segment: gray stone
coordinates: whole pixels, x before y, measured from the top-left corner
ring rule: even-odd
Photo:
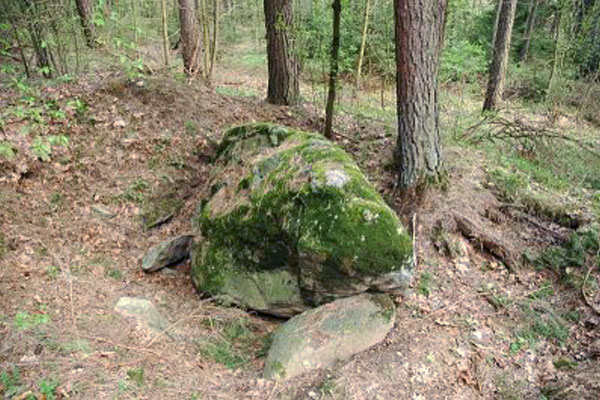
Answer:
[[[219,147],[210,177],[211,196],[201,202],[193,222],[194,228],[202,239],[195,242],[191,249],[193,282],[200,291],[220,301],[278,316],[293,316],[309,308],[341,298],[368,292],[399,292],[409,285],[413,269],[412,239],[393,210],[388,206],[351,157],[341,148],[317,133],[303,132],[280,126],[260,123],[240,126],[228,131]]]
[[[178,262],[188,257],[189,256],[190,246],[193,239],[193,235],[180,235],[166,240],[153,247],[146,253],[141,262],[141,267],[144,272],[153,272]]]
[[[145,299],[129,297],[121,297],[113,309],[122,316],[135,319],[136,323],[139,327],[145,328],[157,333],[163,332],[168,326],[168,322],[160,313],[151,301]]]
[[[311,370],[332,367],[337,361],[342,361],[383,341],[395,323],[395,307],[391,299],[386,294],[362,294],[356,296],[340,299],[305,312],[289,320],[275,331],[265,364],[264,377],[277,380],[288,379]]]

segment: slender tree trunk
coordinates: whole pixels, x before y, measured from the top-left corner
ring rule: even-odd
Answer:
[[[491,40],[492,46],[493,46],[496,40],[496,37],[500,18],[500,14],[502,6],[503,0],[497,0],[496,10],[494,24],[492,42]]]
[[[196,75],[199,69],[199,38],[195,15],[194,0],[178,0],[179,8],[180,29],[181,29],[180,37],[183,62],[184,66],[184,72],[187,76],[192,77]]]
[[[24,53],[23,46],[22,42],[21,42],[19,34],[15,24],[12,25],[13,34],[17,42],[17,44],[19,48],[19,52],[22,64],[23,64],[24,68],[27,78],[31,78],[31,75],[28,63]]]
[[[29,1],[27,2],[20,2],[22,12],[28,16],[27,26],[32,45],[37,59],[37,66],[43,70],[43,76],[47,78],[52,78],[52,67],[50,61],[49,48],[43,44],[45,41],[44,32],[40,23],[40,19],[41,19],[38,6],[35,2]]]
[[[95,29],[94,25],[92,21],[93,11],[93,6],[91,0],[76,0],[76,6],[80,21],[83,31],[86,42],[86,45],[90,48],[96,47],[96,42]]]
[[[523,44],[520,50],[519,57],[519,62],[523,62],[527,60],[533,29],[535,25],[535,20],[537,8],[539,0],[531,0],[526,22],[526,27]]]
[[[209,36],[209,32],[208,15],[206,5],[206,0],[200,0],[201,23],[202,27],[203,48],[204,52],[203,56],[204,66],[203,70],[205,75],[208,74],[209,68],[210,47]]]
[[[394,0],[395,16],[396,51],[397,102],[398,126],[397,159],[399,171],[398,186],[404,190],[412,188],[429,179],[437,179],[441,168],[441,142],[440,138],[437,75],[447,0]]]
[[[280,105],[293,105],[299,103],[299,66],[293,52],[292,30],[293,24],[292,0],[264,0],[265,21],[267,42],[268,74],[269,73],[267,97],[267,102]]]
[[[168,11],[167,0],[161,0],[161,10],[162,30],[163,52],[165,66],[168,67],[170,63],[169,45],[168,30]]]
[[[360,82],[362,69],[362,65],[363,61],[368,29],[371,0],[366,0],[363,21],[361,40],[361,43],[359,51],[355,81],[355,86],[357,90],[360,89]]]
[[[324,136],[330,140],[334,139],[332,130],[335,101],[336,94],[337,78],[339,66],[340,29],[341,9],[341,0],[333,0],[332,6],[333,10],[333,35],[331,52],[328,97],[327,98]]]
[[[213,17],[213,37],[211,49],[211,59],[210,68],[208,73],[208,77],[209,81],[212,80],[213,73],[216,62],[218,47],[219,25],[219,4],[220,4],[219,0],[214,0]]]
[[[502,4],[493,51],[486,94],[483,109],[485,111],[495,111],[501,99],[502,95],[509,55],[510,45],[517,0],[504,0]]]
[[[551,70],[546,94],[546,98],[550,100],[554,98],[556,93],[556,85],[560,72],[564,52],[563,33],[564,17],[565,9],[559,9],[556,14],[553,28],[554,42],[554,52]]]
[[[137,54],[137,52],[139,47],[138,38],[138,0],[132,0],[132,8],[133,30],[134,36],[135,50]]]

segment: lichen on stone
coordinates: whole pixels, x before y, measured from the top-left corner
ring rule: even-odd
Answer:
[[[372,290],[393,291],[407,285],[412,271],[412,241],[396,215],[386,204],[347,153],[318,134],[298,131],[270,124],[249,124],[228,130],[219,148],[211,177],[212,196],[199,207],[194,223],[204,239],[193,249],[193,279],[199,290],[214,296],[227,296],[236,304],[266,312],[294,312],[337,298]],[[281,301],[281,292],[289,296],[288,301]],[[282,275],[290,278],[281,281]]]

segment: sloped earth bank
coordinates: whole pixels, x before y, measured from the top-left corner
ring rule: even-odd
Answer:
[[[268,336],[281,322],[215,304],[197,295],[191,282],[189,263],[156,274],[143,274],[138,263],[146,250],[166,237],[189,231],[195,204],[205,194],[212,146],[226,126],[253,121],[270,121],[309,131],[317,129],[318,115],[309,108],[288,109],[269,106],[260,101],[224,97],[203,86],[190,86],[157,77],[133,84],[118,76],[108,74],[43,90],[40,99],[53,99],[66,109],[66,119],[36,127],[47,134],[69,135],[68,147],[55,147],[50,162],[35,161],[27,149],[36,135],[24,133],[28,118],[6,117],[1,137],[15,144],[16,157],[0,164],[0,224],[2,236],[0,279],[0,392],[15,395],[53,391],[60,396],[73,398],[202,399],[294,399],[317,398],[362,399],[435,399],[550,398],[553,393],[559,398],[594,399],[600,394],[598,320],[580,299],[578,291],[561,286],[552,274],[526,267],[512,271],[455,232],[457,216],[467,218],[497,235],[515,253],[546,246],[547,232],[536,225],[511,220],[499,211],[501,204],[485,186],[484,159],[475,151],[454,147],[446,151],[450,185],[446,192],[434,188],[417,209],[392,194],[391,152],[394,140],[377,124],[365,126],[348,119],[341,131],[352,140],[340,140],[409,227],[415,227],[418,265],[414,287],[398,299],[396,326],[384,343],[326,371],[312,372],[279,384],[261,378]],[[146,332],[114,311],[115,304],[123,296],[150,299],[171,325],[165,333]],[[11,88],[0,92],[0,105],[4,111],[19,104],[21,95]],[[87,108],[71,103],[76,98],[86,102]]]

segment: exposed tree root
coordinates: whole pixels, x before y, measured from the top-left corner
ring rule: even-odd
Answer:
[[[454,214],[454,218],[458,231],[466,238],[470,241],[476,244],[481,248],[501,261],[512,271],[516,271],[518,266],[514,252],[507,243],[500,236],[483,226],[479,223],[465,216]]]

